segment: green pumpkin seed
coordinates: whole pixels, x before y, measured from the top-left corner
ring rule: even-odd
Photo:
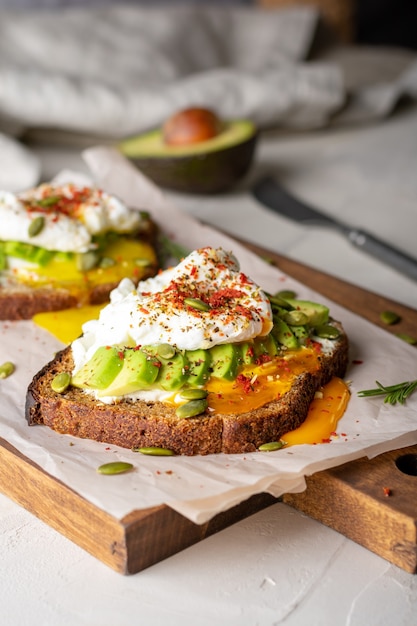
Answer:
[[[109,257],[104,257],[100,260],[99,265],[99,267],[103,269],[110,268],[108,267],[113,267],[116,263],[117,262],[113,259]]]
[[[113,475],[127,472],[133,469],[133,464],[126,462],[115,461],[117,462],[110,462],[102,465],[97,468],[97,472],[102,474],[109,475]]]
[[[176,415],[181,419],[185,419],[197,416],[203,413],[207,409],[208,403],[205,398],[196,399],[190,400],[184,404],[179,406],[176,410]]]
[[[206,303],[200,299],[188,297],[184,299],[184,304],[193,308],[200,311],[208,311],[210,310],[210,306]]]
[[[0,379],[4,379],[8,377],[15,371],[15,367],[13,363],[9,361],[7,361],[0,366]]]
[[[54,377],[51,383],[51,387],[53,391],[60,394],[64,393],[67,389],[71,381],[71,375],[67,372],[61,372]]]
[[[96,252],[92,251],[87,252],[78,254],[76,258],[76,266],[78,271],[83,272],[88,271],[96,267],[99,261],[99,256]]]
[[[277,294],[273,295],[268,294],[268,298],[270,302],[272,307],[278,307],[282,309],[291,310],[295,309],[292,305],[287,302],[284,298]]]
[[[135,452],[138,452],[145,455],[160,456],[172,456],[175,454],[172,450],[164,448],[151,446],[149,447],[145,447],[135,448],[131,449]]]
[[[43,229],[45,224],[45,220],[44,216],[36,216],[30,223],[28,229],[28,236],[30,237],[34,237],[40,233]]]
[[[162,343],[164,344],[159,344],[157,347],[157,356],[159,356],[164,359],[171,359],[175,354],[175,348],[171,345],[167,343]]]
[[[141,267],[147,267],[151,265],[151,261],[149,259],[143,258],[136,258],[134,262],[136,266]]]
[[[269,442],[260,445],[258,448],[259,451],[266,452],[275,451],[280,449],[286,445],[282,440],[277,441]]]
[[[52,206],[57,203],[61,200],[61,196],[55,195],[56,196],[51,195],[41,199],[35,203],[39,206],[45,207]]]
[[[284,315],[282,319],[288,324],[292,326],[302,326],[308,323],[308,317],[303,311],[299,310],[291,310]]]
[[[292,299],[296,298],[296,294],[294,291],[290,290],[281,290],[275,294],[277,296],[284,299],[284,300],[288,299]]]
[[[396,336],[400,339],[411,345],[416,345],[417,343],[417,339],[405,333],[397,333]]]
[[[205,389],[195,388],[189,388],[181,390],[180,394],[182,398],[189,400],[194,400],[203,399],[207,397],[208,393]]]
[[[380,313],[380,319],[384,324],[391,325],[398,323],[401,319],[400,316],[396,313],[392,311],[387,310]]]
[[[321,326],[320,326],[315,329],[315,335],[321,338],[331,339],[335,339],[340,336],[340,331],[335,327],[329,324],[325,324]]]

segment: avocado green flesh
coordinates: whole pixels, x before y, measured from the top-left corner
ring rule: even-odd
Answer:
[[[124,140],[119,144],[119,148],[124,155],[130,158],[139,159],[144,157],[148,158],[153,157],[165,157],[170,156],[171,158],[187,156],[222,150],[243,142],[252,137],[256,133],[254,124],[247,120],[234,120],[236,121],[226,122],[222,131],[219,135],[210,139],[192,144],[177,146],[171,146],[164,143],[162,131],[158,129]]]
[[[154,388],[175,392],[182,388],[190,388],[203,387],[210,377],[233,381],[245,365],[262,363],[265,358],[272,359],[281,355],[287,350],[296,350],[303,346],[308,338],[314,334],[314,329],[329,323],[329,309],[325,306],[317,303],[292,299],[288,300],[291,308],[305,311],[310,321],[305,325],[290,326],[277,313],[286,314],[288,310],[275,307],[274,314],[274,325],[269,335],[240,343],[216,345],[207,350],[178,351],[173,348],[171,353],[165,349],[166,358],[160,355],[164,353],[157,344],[138,348],[100,347],[93,356],[74,376],[71,381],[74,386],[90,389],[96,389],[98,397],[128,395],[137,391]],[[332,338],[332,333],[323,336]],[[336,332],[333,338],[338,337]]]
[[[256,130],[252,122],[244,120],[229,122],[225,130],[216,137],[209,140],[186,146],[168,146],[163,143],[161,131],[157,130],[121,142],[118,147],[125,156],[131,159],[142,172],[160,186],[187,193],[218,193],[226,190],[235,185],[248,171],[254,156],[257,140]]]

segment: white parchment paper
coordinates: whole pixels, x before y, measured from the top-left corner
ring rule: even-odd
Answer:
[[[204,523],[217,514],[257,493],[268,492],[277,497],[284,493],[302,491],[305,487],[304,476],[364,456],[372,457],[389,450],[417,443],[417,395],[411,396],[406,405],[394,407],[384,404],[381,398],[358,398],[357,391],[375,386],[375,381],[392,384],[417,378],[417,361],[415,348],[332,302],[277,270],[233,240],[210,227],[203,226],[169,202],[163,193],[114,150],[99,146],[85,152],[84,157],[97,184],[139,209],[147,208],[164,231],[190,250],[207,245],[220,246],[233,252],[240,261],[242,269],[268,291],[290,288],[295,290],[299,297],[323,302],[330,306],[333,317],[341,320],[349,336],[351,345],[350,364],[346,377],[351,383],[352,396],[348,408],[337,429],[337,437],[327,444],[294,446],[271,453],[254,453],[239,455],[217,455],[190,457],[148,457],[114,446],[58,434],[43,426],[28,427],[24,415],[26,388],[33,376],[63,345],[30,321],[0,323],[0,362],[11,359],[16,365],[15,374],[0,382],[0,436],[54,477],[58,478],[93,504],[118,518],[135,510],[166,504],[196,523]],[[102,476],[95,471],[100,464],[115,460],[130,461],[134,466],[133,472],[114,476]],[[62,173],[67,179],[71,173]]]

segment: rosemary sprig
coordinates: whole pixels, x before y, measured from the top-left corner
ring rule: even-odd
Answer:
[[[376,380],[377,388],[359,391],[358,394],[361,397],[368,397],[384,395],[385,397],[384,402],[392,405],[405,403],[407,398],[417,389],[417,380],[405,382],[389,386],[384,386]]]

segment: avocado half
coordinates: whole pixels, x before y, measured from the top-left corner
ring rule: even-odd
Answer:
[[[234,186],[247,172],[252,162],[257,141],[257,131],[255,126],[250,120],[234,120],[223,123],[222,131],[213,138],[186,146],[169,146],[164,143],[161,128],[122,141],[117,147],[127,157],[147,176],[157,184],[163,187],[187,193],[206,194],[222,192]]]

